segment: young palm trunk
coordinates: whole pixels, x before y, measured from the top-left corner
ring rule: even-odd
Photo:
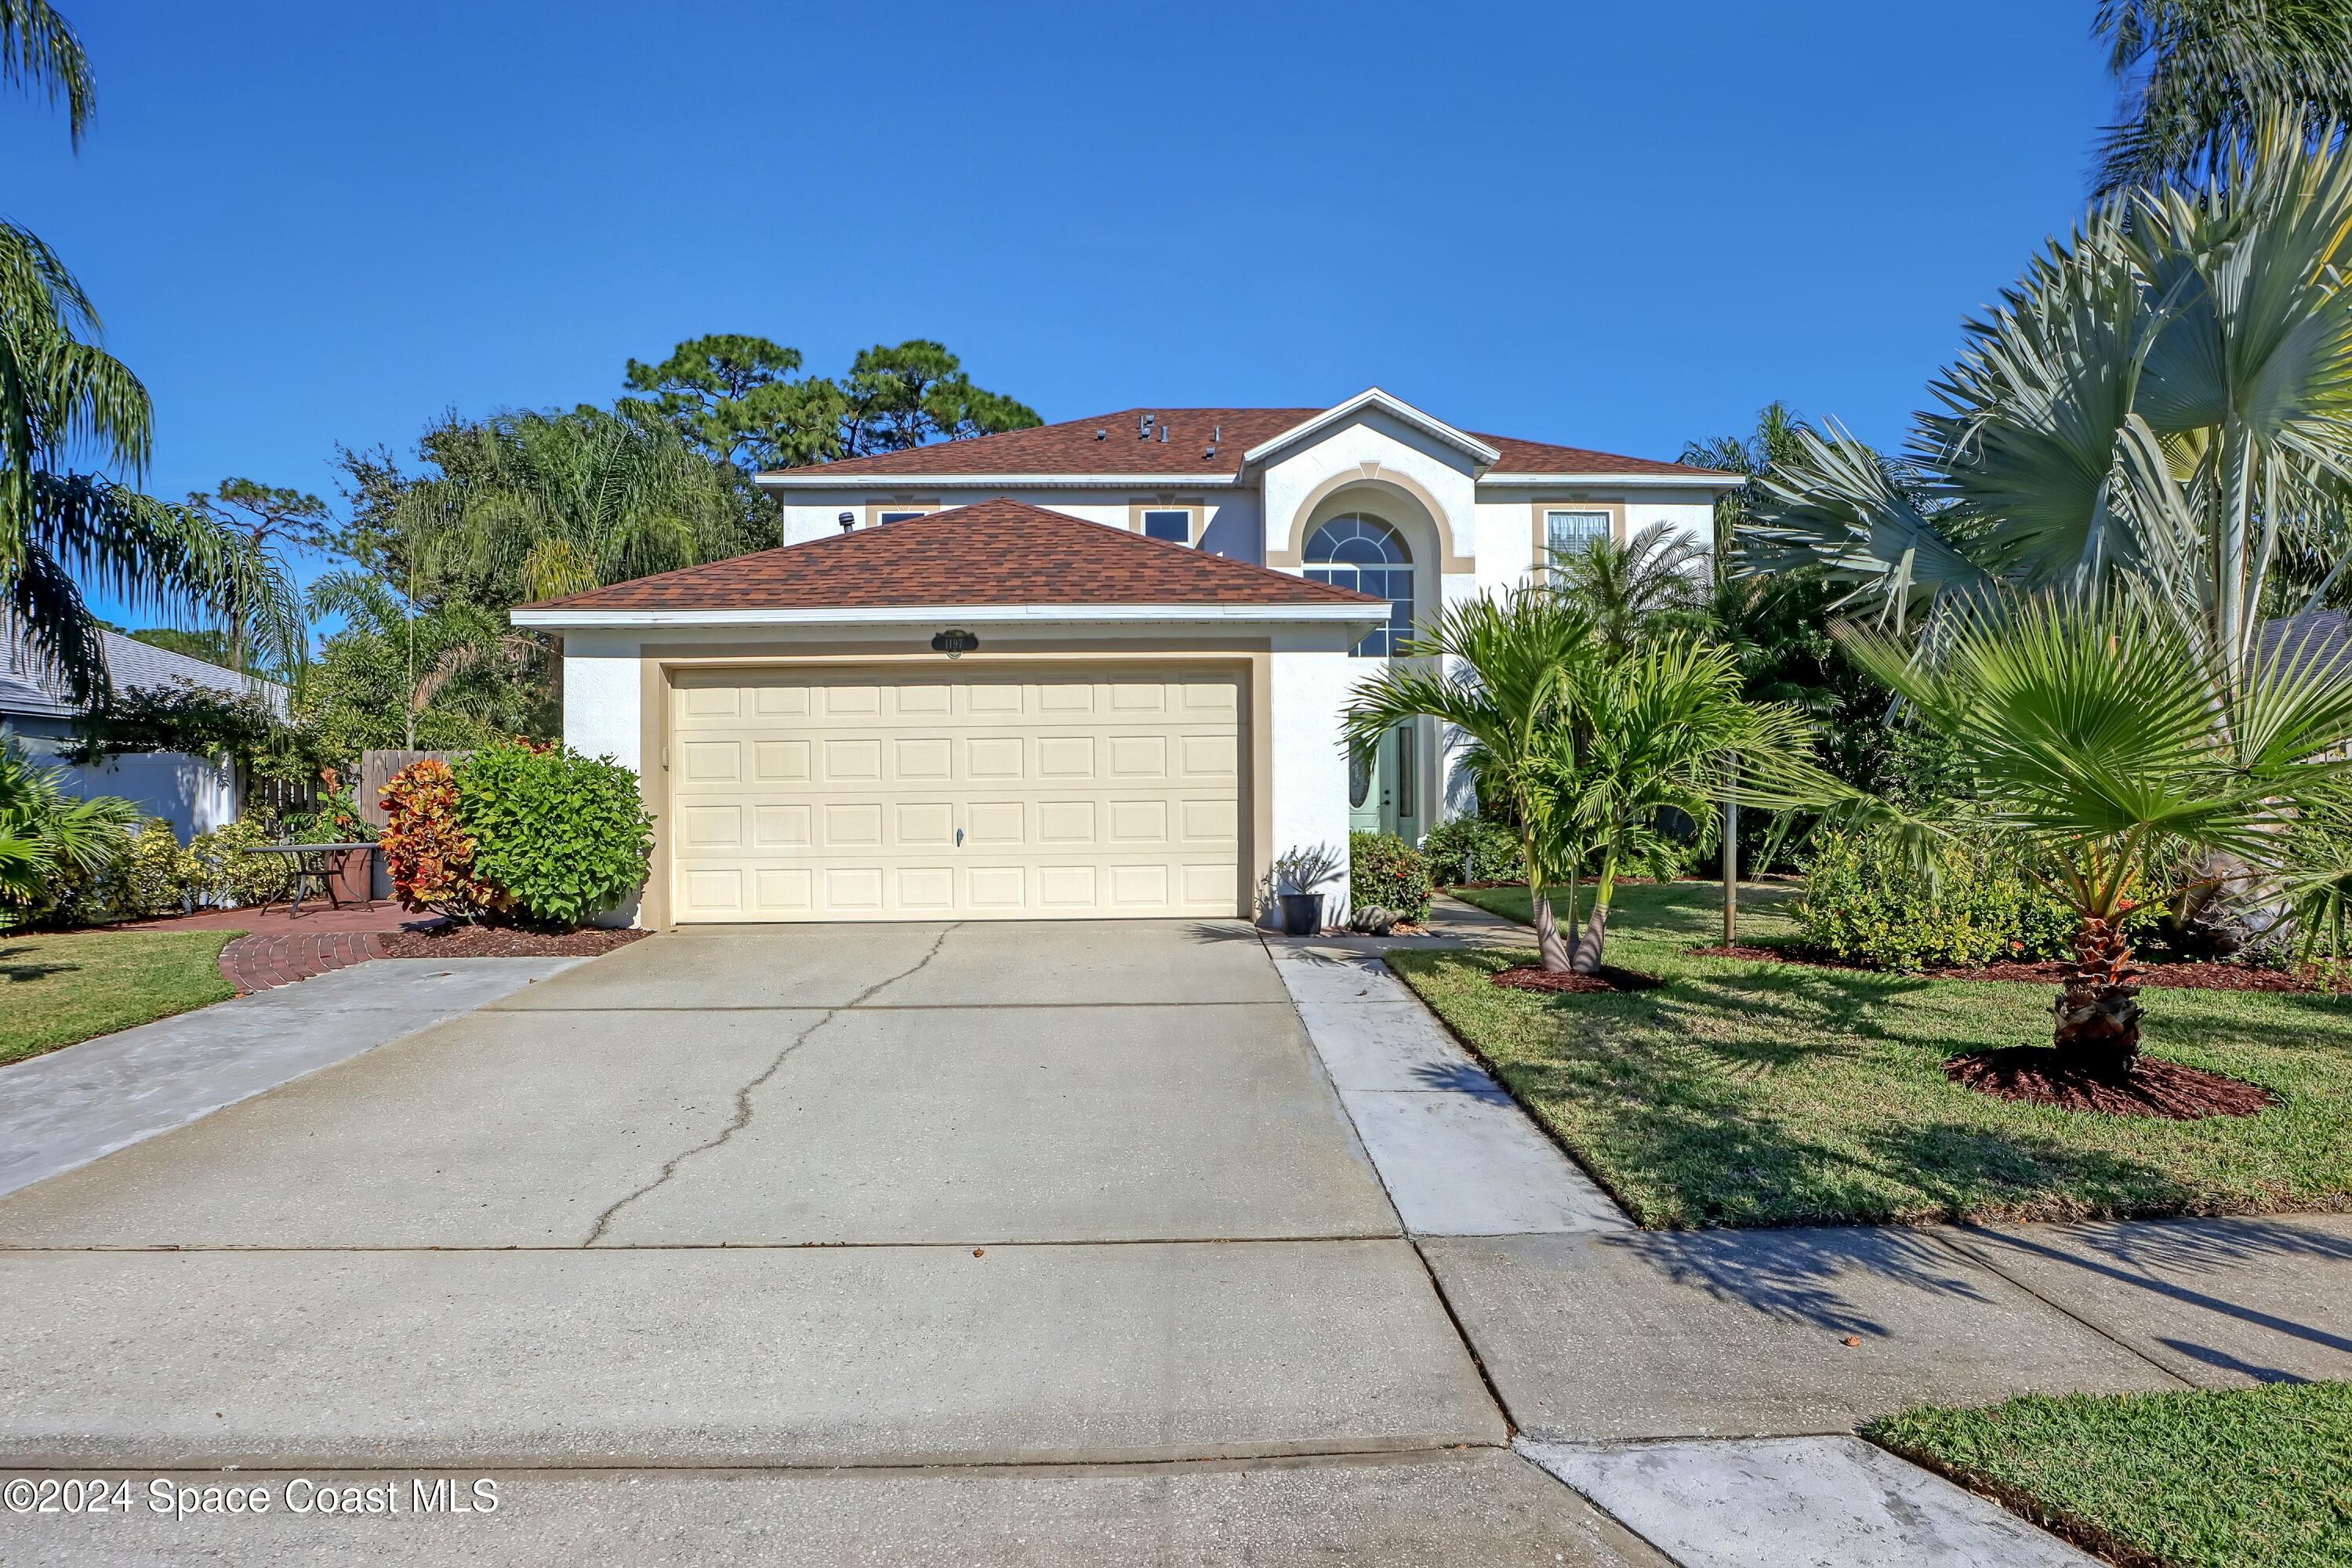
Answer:
[[[1605,858],[1596,882],[1593,905],[1578,938],[1571,966],[1575,972],[1587,974],[1597,973],[1601,966],[1613,890],[1614,855]]]
[[[1545,884],[1541,877],[1531,872],[1528,879],[1531,905],[1531,918],[1536,931],[1541,966],[1548,971],[1565,972],[1570,968],[1570,957],[1559,928]]]
[[[2129,943],[2117,920],[2085,919],[2074,940],[2074,966],[2065,978],[2056,1004],[2053,1045],[2072,1064],[2103,1077],[2120,1077],[2128,1072],[2138,1054],[2141,1006],[2137,1000],[2139,968],[2133,963]]]

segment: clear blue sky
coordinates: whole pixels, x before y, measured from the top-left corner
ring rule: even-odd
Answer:
[[[160,5],[152,0],[60,0],[95,60],[100,113],[78,157],[58,116],[23,101],[0,108],[0,213],[46,237],[79,272],[158,409],[152,490],[172,497],[233,474],[331,492],[334,444],[405,446],[435,413],[610,400],[625,363],[709,331],[754,331],[802,348],[813,371],[837,372],[860,345],[921,335],[945,341],[977,380],[1061,419],[1134,405],[1325,404],[1375,383],[1472,428],[1670,458],[1688,437],[1742,428],[1772,396],[1893,443],[1973,310],[2080,209],[2096,129],[2114,110],[2082,0],[1977,0],[1966,6],[1738,0],[1514,5],[541,4]]]

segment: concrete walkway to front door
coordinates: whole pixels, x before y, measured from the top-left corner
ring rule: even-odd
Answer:
[[[1509,1431],[1323,1072],[1257,934],[1237,922],[706,929],[655,937],[475,1012],[0,1200],[0,1277],[13,1321],[0,1349],[0,1461],[17,1467],[511,1469],[512,1500],[470,1550],[553,1561],[581,1551],[580,1518],[660,1501],[667,1522],[638,1555],[734,1552],[702,1514],[728,1512],[776,1560],[834,1561],[866,1541],[959,1559],[991,1530],[1030,1531],[1040,1560],[1098,1561],[1150,1539],[1193,1558],[1354,1552],[1365,1560],[1656,1563],[1639,1542],[1506,1447]],[[153,1531],[71,1532],[46,1537],[47,1559],[157,1547]],[[248,1551],[325,1551],[331,1541],[253,1523]],[[649,1489],[598,1488],[587,1470],[665,1471]],[[880,1475],[912,1466],[957,1466],[924,1483]],[[836,1466],[876,1478],[845,1491]]]

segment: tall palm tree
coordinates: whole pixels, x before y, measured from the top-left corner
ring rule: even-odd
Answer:
[[[450,432],[436,454],[445,472],[410,484],[398,501],[398,522],[425,552],[442,552],[490,590],[514,600],[549,598],[731,555],[753,546],[720,472],[666,421],[635,419],[585,405],[564,415],[508,414]]]
[[[498,731],[512,732],[532,704],[524,681],[546,658],[538,640],[509,629],[499,616],[462,600],[433,607],[418,607],[374,574],[345,570],[323,575],[310,589],[311,606],[320,615],[340,616],[344,624],[330,642],[324,668],[362,667],[372,689],[392,696],[403,749],[415,750],[420,721],[431,711],[456,710]],[[378,712],[373,732],[389,742],[387,716]]]
[[[2053,243],[1986,318],[1969,323],[1968,350],[1931,387],[1941,407],[1919,416],[1911,448],[1928,483],[1908,491],[1843,432],[1799,432],[1799,453],[1764,481],[1768,500],[1742,537],[1744,572],[1820,565],[1898,628],[1938,601],[1997,587],[2082,589],[2120,577],[2137,582],[2177,619],[2201,660],[2227,674],[2246,666],[2261,624],[2270,569],[2288,540],[2345,558],[2347,499],[2352,495],[2352,153],[2337,142],[2311,152],[2298,121],[2269,116],[2217,188],[2139,191],[2095,207],[2066,244]]]
[[[2049,595],[2005,605],[1973,600],[1949,617],[1938,658],[1922,662],[1906,644],[1877,629],[1840,628],[1854,658],[1901,696],[1926,727],[1960,744],[1971,759],[1981,813],[1970,826],[2076,914],[2075,962],[2057,1002],[2053,1043],[2073,1068],[2110,1077],[2127,1069],[2138,1051],[2141,1012],[2125,916],[2179,876],[2265,878],[2294,887],[2299,875],[2289,862],[2298,822],[2316,816],[2339,821],[2352,803],[2352,668],[2305,636],[2273,640],[2233,676],[2215,667],[2179,622],[2143,597],[2111,592],[2098,595]],[[2227,679],[2237,686],[2236,723],[2223,730],[2213,723],[2216,691]],[[1902,821],[1916,835],[1945,832],[1932,822]]]
[[[2098,189],[2102,195],[2137,185],[2219,175],[2253,136],[2258,118],[2266,110],[2288,110],[2315,138],[2352,116],[2352,0],[2100,0],[2093,29],[2107,44],[2110,70],[2125,92],[2125,118],[2109,130],[2101,148]]]
[[[1806,426],[1784,400],[1775,399],[1758,413],[1755,430],[1747,436],[1727,435],[1686,443],[1677,461],[1686,466],[1744,476],[1751,482],[1740,489],[1721,493],[1714,505],[1715,549],[1719,576],[1734,548],[1740,523],[1763,497],[1758,481],[1797,453],[1797,433]]]
[[[63,674],[78,701],[99,702],[109,691],[97,628],[83,599],[81,583],[96,583],[129,604],[178,614],[238,604],[264,647],[290,665],[301,657],[302,629],[292,587],[269,559],[201,513],[157,501],[105,475],[70,471],[68,460],[79,453],[134,475],[145,466],[152,442],[152,410],[143,385],[100,345],[98,313],[56,252],[26,230],[0,220],[0,604],[13,610],[32,649]],[[94,100],[89,62],[72,29],[46,0],[0,0],[0,84],[64,98],[77,142]]]
[[[1399,724],[1425,715],[1450,726],[1471,743],[1471,765],[1482,798],[1506,807],[1518,826],[1540,960],[1546,968],[1565,973],[1571,963],[1551,907],[1548,889],[1570,871],[1563,837],[1551,816],[1555,799],[1540,787],[1538,769],[1549,746],[1573,665],[1594,655],[1591,619],[1562,595],[1528,586],[1502,596],[1450,602],[1425,622],[1406,647],[1412,663],[1391,663],[1354,691],[1344,721],[1350,747],[1367,755]]]
[[[1636,867],[1661,879],[1674,874],[1689,845],[1674,828],[1687,822],[1702,852],[1712,844],[1719,825],[1717,812],[1737,782],[1750,775],[1787,780],[1792,770],[1811,778],[1809,726],[1791,708],[1747,701],[1735,651],[1684,634],[1669,634],[1618,656],[1604,646],[1568,665],[1562,696],[1545,728],[1529,771],[1538,817],[1562,839],[1560,857],[1568,865],[1591,864],[1596,873],[1593,902],[1576,940],[1570,965],[1588,974],[1600,969],[1616,880],[1622,869]]]

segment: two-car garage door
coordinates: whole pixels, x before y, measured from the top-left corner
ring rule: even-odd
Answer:
[[[1243,707],[1237,674],[1207,670],[1045,667],[954,669],[714,669],[680,672],[674,689],[671,774],[675,917],[681,922],[1235,915],[1240,910]]]

